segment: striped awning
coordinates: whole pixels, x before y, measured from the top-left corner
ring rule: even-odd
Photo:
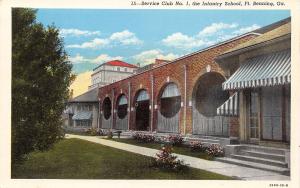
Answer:
[[[91,119],[92,115],[92,113],[88,111],[79,111],[81,112],[77,112],[77,113],[73,115],[72,120],[87,120]]]
[[[220,106],[217,109],[217,115],[226,116],[238,116],[239,110],[239,101],[238,92],[235,92],[231,97]]]
[[[237,71],[226,81],[222,85],[224,90],[234,90],[238,89],[251,88],[265,86],[270,86],[281,85],[286,84],[291,82],[291,54],[290,49],[288,50],[282,51],[260,56],[253,58],[249,60],[245,63],[241,65]]]

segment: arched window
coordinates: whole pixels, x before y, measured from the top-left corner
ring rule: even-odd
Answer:
[[[174,83],[170,83],[164,88],[160,98],[160,111],[162,115],[168,118],[172,117],[176,115],[180,109],[181,105],[181,97],[180,92],[176,84]]]
[[[127,113],[128,102],[126,97],[123,93],[121,96],[119,96],[117,103],[117,113],[119,118],[122,119],[126,117]]]

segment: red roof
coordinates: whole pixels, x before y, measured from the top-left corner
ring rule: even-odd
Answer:
[[[125,67],[134,68],[139,68],[136,66],[131,64],[118,60],[112,60],[114,61],[110,61],[105,63],[106,65],[117,66]]]

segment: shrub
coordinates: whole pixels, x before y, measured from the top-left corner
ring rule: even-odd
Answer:
[[[155,166],[162,169],[173,170],[177,171],[179,170],[183,170],[185,166],[184,165],[183,161],[177,159],[177,156],[172,155],[172,146],[170,145],[163,145],[160,150],[156,155],[155,162],[154,166]]]
[[[224,149],[218,144],[211,144],[208,148],[207,146],[206,152],[209,156],[214,157],[219,157],[224,156]]]
[[[133,139],[134,139],[138,141],[138,142],[147,143],[154,142],[155,140],[155,136],[150,134],[140,133],[136,132],[132,135]]]
[[[85,133],[88,135],[92,136],[96,136],[97,134],[98,133],[96,128],[87,128],[89,129],[85,130]]]
[[[194,141],[190,142],[189,146],[192,152],[198,152],[198,151],[202,152],[206,150],[206,148],[203,143],[202,143],[199,141]]]
[[[168,140],[173,146],[178,146],[182,145],[183,141],[183,137],[180,135],[169,135]]]

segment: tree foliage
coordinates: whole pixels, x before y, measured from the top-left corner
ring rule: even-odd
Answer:
[[[12,161],[18,159],[23,155],[34,150],[44,150],[49,148],[56,140],[60,138],[61,132],[61,115],[63,111],[65,102],[69,96],[69,86],[74,79],[74,76],[71,72],[72,66],[68,59],[66,52],[64,50],[63,42],[59,35],[59,31],[54,25],[46,27],[36,21],[36,10],[19,8],[12,9]]]

